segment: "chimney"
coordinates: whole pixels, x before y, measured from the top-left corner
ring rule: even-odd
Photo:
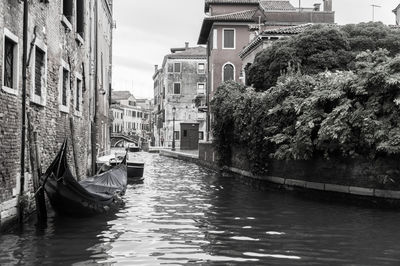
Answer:
[[[185,49],[188,49],[189,47],[189,42],[185,42]]]
[[[154,65],[155,71],[156,73],[158,70],[158,65]]]
[[[332,0],[323,0],[324,4],[324,11],[327,12],[331,12],[332,10]]]
[[[319,3],[315,3],[314,6],[314,11],[320,11],[320,8],[321,4]]]

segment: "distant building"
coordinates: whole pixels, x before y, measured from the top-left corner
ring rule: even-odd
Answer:
[[[142,107],[138,106],[135,97],[128,91],[113,91],[111,96],[112,100],[111,108],[112,118],[112,133],[122,133],[128,135],[135,135],[139,137],[143,137],[143,122],[144,112]],[[120,116],[122,112],[122,117]]]
[[[142,118],[142,137],[146,139],[147,141],[151,141],[152,135],[152,130],[151,126],[152,122],[152,116],[151,116],[154,106],[152,100],[148,99],[138,99],[136,100],[137,106],[138,106],[142,108],[143,115]]]
[[[203,47],[190,47],[187,42],[184,48],[171,48],[171,54],[165,55],[161,70],[155,67],[155,74],[153,75],[154,87],[154,100],[155,126],[154,130],[155,146],[172,147],[173,134],[175,134],[175,145],[179,148],[182,135],[187,136],[187,131],[181,131],[181,123],[193,124],[199,127],[195,137],[191,138],[197,142],[204,137],[206,129],[205,113],[201,111],[201,104],[205,105],[207,80],[207,62],[206,49]],[[173,108],[176,108],[175,121],[175,132],[173,132]]]
[[[165,109],[164,105],[165,95],[165,86],[163,80],[163,69],[159,69],[157,64],[155,67],[155,72],[153,76],[154,86],[154,103],[153,101],[154,106],[152,114],[152,118],[153,124],[152,122],[153,131],[152,129],[153,134],[151,142],[152,146],[163,146],[164,142],[164,131],[163,131],[165,119]]]
[[[309,23],[334,23],[334,13],[332,10],[332,0],[324,0],[324,8],[321,12],[320,5],[316,5],[312,8],[296,8],[287,0],[217,0],[205,0],[205,9],[206,17],[204,18],[199,37],[198,44],[207,45],[208,64],[208,99],[211,99],[217,87],[223,82],[233,80],[239,82],[245,83],[245,79],[242,60],[239,55],[246,46],[261,32],[267,29],[279,28],[283,26],[292,26]],[[207,120],[210,125],[210,115]],[[209,132],[210,126],[207,127]]]
[[[393,11],[394,15],[395,13],[396,19],[396,25],[400,25],[400,3]]]

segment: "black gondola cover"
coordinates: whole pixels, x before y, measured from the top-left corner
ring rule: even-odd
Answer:
[[[121,196],[125,193],[127,182],[127,173],[126,166],[122,164],[106,172],[96,176],[87,178],[86,180],[79,182],[75,179],[69,167],[67,160],[67,143],[65,140],[60,151],[46,172],[42,179],[46,193],[53,208],[57,213],[75,216],[90,216],[98,214],[105,213],[118,209],[122,204]]]

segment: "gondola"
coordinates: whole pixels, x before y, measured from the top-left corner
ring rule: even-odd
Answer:
[[[84,217],[113,212],[120,208],[123,204],[121,197],[125,192],[127,185],[127,170],[124,162],[108,171],[79,182],[75,179],[69,167],[67,160],[67,141],[64,141],[60,151],[46,172],[42,177],[42,182],[47,195],[54,210],[59,214],[71,216]]]

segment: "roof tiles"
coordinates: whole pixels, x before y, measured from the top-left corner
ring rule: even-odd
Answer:
[[[260,6],[262,7],[264,11],[268,12],[269,11],[294,11],[296,10],[294,6],[289,2],[291,1],[283,0],[269,0],[267,1],[260,1]]]

